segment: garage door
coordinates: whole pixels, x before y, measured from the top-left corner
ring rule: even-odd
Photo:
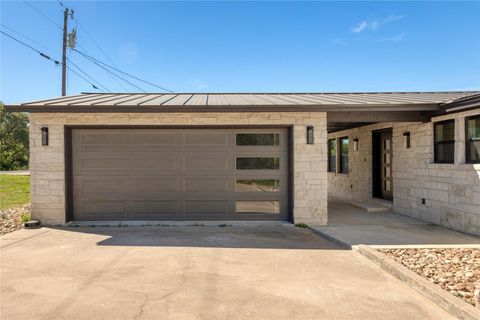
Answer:
[[[288,200],[289,189],[288,128],[273,129],[72,129],[73,220],[284,220],[288,218],[289,205]]]

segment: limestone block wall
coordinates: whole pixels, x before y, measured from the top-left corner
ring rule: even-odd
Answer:
[[[480,164],[465,164],[465,117],[480,114],[479,109],[433,118],[431,123],[381,123],[329,134],[328,138],[348,136],[350,140],[349,158],[350,162],[350,171],[348,175],[328,173],[328,195],[334,198],[363,201],[372,197],[372,131],[392,127],[393,137],[393,205],[395,212],[445,226],[452,229],[480,236]],[[433,127],[433,122],[455,119],[455,164],[434,164]],[[403,132],[411,132],[411,148],[407,149],[404,142]],[[353,151],[353,142],[355,138],[359,139],[359,151]],[[424,198],[425,204],[421,203]]]
[[[327,158],[326,153],[327,147],[326,113],[278,112],[274,113],[68,113],[30,113],[30,160],[32,207],[32,218],[40,220],[45,224],[61,224],[66,221],[65,208],[65,184],[64,129],[66,125],[211,125],[266,125],[293,126],[293,204],[293,218],[295,223],[305,223],[311,225],[323,225],[327,223]],[[310,145],[306,143],[306,125],[315,126],[314,135],[315,143]],[[41,146],[41,129],[45,125],[49,130],[49,146]]]

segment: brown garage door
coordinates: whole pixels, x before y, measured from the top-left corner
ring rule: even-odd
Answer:
[[[284,220],[288,218],[289,205],[288,200],[289,189],[288,128],[272,129],[147,129],[130,128],[126,129],[72,129],[73,220]]]

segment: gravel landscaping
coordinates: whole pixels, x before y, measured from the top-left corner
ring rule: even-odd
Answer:
[[[25,205],[7,209],[0,210],[0,235],[12,232],[21,228],[22,226],[22,214],[30,214],[30,203]]]
[[[379,251],[385,254],[420,275],[457,297],[480,309],[480,249],[448,248],[440,249],[384,249]]]

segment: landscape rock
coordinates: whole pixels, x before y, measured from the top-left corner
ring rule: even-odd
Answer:
[[[22,213],[30,213],[31,209],[30,204],[21,206],[7,209],[0,210],[0,235],[6,234],[17,230],[22,228],[22,224],[21,217]]]
[[[480,249],[464,248],[440,248],[436,249],[384,249],[379,251],[385,254],[420,275],[449,292],[453,295],[480,309]]]

